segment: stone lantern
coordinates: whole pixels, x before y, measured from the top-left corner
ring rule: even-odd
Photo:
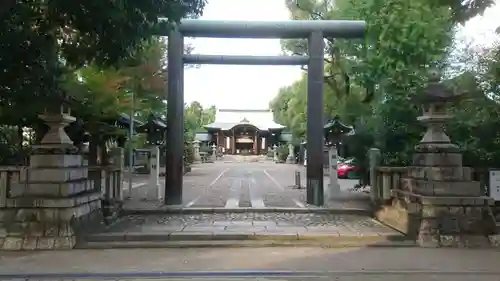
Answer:
[[[160,166],[160,161],[159,145],[164,142],[164,135],[167,127],[165,123],[152,115],[150,115],[147,122],[143,125],[138,128],[139,132],[147,134],[147,142],[150,147],[150,174],[149,185],[156,189],[156,196],[159,200],[164,199],[164,194],[162,194],[163,189],[161,189],[159,184]]]
[[[328,154],[328,166],[329,170],[330,182],[328,188],[324,188],[324,198],[327,200],[332,198],[332,197],[340,195],[341,192],[339,182],[338,184],[337,165],[337,146],[341,137],[345,135],[350,134],[354,132],[354,127],[346,125],[341,122],[339,116],[335,116],[328,121],[324,126],[325,143],[329,147]]]
[[[275,163],[278,163],[279,162],[278,151],[277,149],[278,147],[275,143],[272,148],[273,148],[273,159]]]
[[[200,143],[202,143],[198,140],[194,140],[193,143],[193,148],[194,156],[193,154],[194,159],[194,163],[201,163],[200,147]]]
[[[164,142],[164,135],[167,127],[165,123],[162,122],[164,121],[159,120],[152,115],[151,115],[146,123],[138,127],[138,132],[145,133],[146,133],[147,137],[147,143],[152,146],[158,146]]]
[[[40,143],[33,145],[29,166],[20,167],[18,176],[11,176],[12,194],[3,197],[0,219],[0,250],[40,250],[71,249],[75,246],[77,239],[83,239],[85,234],[84,230],[101,221],[102,217],[102,191],[95,188],[94,183],[88,176],[89,168],[83,165],[82,154],[64,130],[67,126],[77,120],[71,114],[70,109],[63,101],[58,104],[54,100],[53,104],[59,107],[46,110],[38,117],[45,122],[48,128]],[[3,185],[1,189],[6,190]]]
[[[305,140],[303,140],[300,145],[301,145],[302,157],[303,165],[306,166],[307,166],[307,148],[306,150],[307,141]]]
[[[455,93],[440,83],[440,78],[438,72],[431,72],[427,86],[421,94],[415,96],[412,101],[421,106],[423,114],[417,119],[427,126],[427,130],[418,145],[416,145],[413,160],[413,166],[408,167],[408,175],[402,179],[402,185],[401,189],[392,190],[392,194],[383,194],[383,199],[392,197],[404,203],[393,203],[393,207],[402,204],[413,207],[407,209],[409,225],[414,225],[415,233],[409,234],[418,237],[418,244],[425,247],[456,246],[463,246],[468,247],[489,244],[489,235],[495,232],[495,222],[488,205],[493,204],[493,199],[484,196],[479,182],[471,181],[471,170],[462,166],[462,155],[458,146],[452,143],[444,130],[445,123],[454,117],[446,110],[446,105],[462,99],[465,95]]]

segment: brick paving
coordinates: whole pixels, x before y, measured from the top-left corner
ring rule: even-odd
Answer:
[[[235,157],[225,157],[224,161],[218,161],[214,163],[200,164],[194,166],[192,171],[184,176],[183,200],[182,207],[202,207],[206,208],[213,207],[223,208],[246,207],[256,208],[269,207],[307,208],[305,184],[306,180],[305,169],[296,165],[284,164],[278,164],[268,161],[244,161]],[[162,205],[157,199],[155,190],[147,184],[147,176],[145,177],[137,177],[132,190],[132,199],[126,202],[125,208],[140,209],[156,208]],[[366,208],[367,194],[349,191],[358,181],[341,179],[339,182],[343,193],[348,199],[334,202],[329,205],[339,208]],[[301,171],[302,177],[302,189],[295,189],[295,171]],[[163,189],[165,180],[161,179],[160,184]],[[325,177],[325,186],[328,186],[328,178]]]

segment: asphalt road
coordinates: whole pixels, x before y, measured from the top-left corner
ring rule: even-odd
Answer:
[[[357,248],[335,249],[309,248],[237,248],[213,249],[207,248],[173,249],[72,250],[74,251],[0,253],[0,279],[7,280],[126,280],[232,280],[371,280],[405,280],[409,281],[424,280],[500,280],[500,270],[498,266],[500,251],[492,250],[397,248]]]

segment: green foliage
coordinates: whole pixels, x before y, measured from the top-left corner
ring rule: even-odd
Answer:
[[[364,40],[328,40],[325,50],[329,57],[325,68],[329,74],[325,76],[324,107],[325,117],[339,115],[343,123],[356,126],[356,135],[348,138],[349,146],[348,151],[363,159],[368,147],[374,144],[382,148],[386,164],[397,164],[408,163],[409,153],[420,137],[423,128],[416,122],[417,109],[409,103],[408,98],[419,92],[423,85],[428,67],[442,67],[453,36],[452,28],[455,22],[447,6],[440,3],[424,0],[411,1],[397,0],[380,1],[376,0],[344,0],[336,1],[334,6],[325,5],[326,1],[300,0],[295,4],[290,1],[288,6],[294,19],[361,19],[367,21],[367,32]],[[290,127],[295,136],[303,137],[305,133],[306,117],[306,89],[307,81],[305,77],[290,86],[282,89],[271,105],[278,121]],[[283,41],[283,49],[288,52],[302,54],[306,53],[306,44],[302,41]]]
[[[191,159],[189,163],[192,163],[193,159],[191,154],[191,158],[187,157],[187,152],[191,153],[193,152],[192,145],[193,140],[196,133],[203,129],[203,126],[208,124],[214,122],[216,110],[215,105],[208,108],[204,108],[199,102],[193,101],[192,103],[185,107],[184,116],[185,138],[186,142],[185,147],[185,155],[186,159]],[[206,151],[204,152],[212,153],[212,149],[205,145],[200,146],[200,152]]]
[[[195,101],[186,107],[184,112],[185,124],[185,129],[187,133],[187,136],[191,141],[194,140],[194,135],[198,132],[203,129],[203,126],[212,123],[215,119],[216,109],[215,105],[205,109],[199,102]]]
[[[387,1],[371,0],[336,0],[334,6],[328,5],[329,1],[301,0],[287,2],[292,19],[361,19],[367,21],[367,32],[364,40],[328,40],[325,50],[329,57],[326,66],[324,100],[326,116],[339,115],[344,123],[355,126],[356,135],[344,137],[343,143],[347,144],[347,154],[356,157],[360,162],[366,163],[366,150],[373,145],[382,149],[384,163],[388,165],[405,165],[410,163],[414,147],[422,136],[424,128],[415,118],[421,114],[420,109],[410,103],[409,98],[421,91],[426,81],[426,73],[430,67],[441,69],[446,68],[452,45],[453,27],[484,11],[494,1],[436,1],[420,0],[414,1],[392,0]],[[483,52],[478,62],[459,60],[469,71],[445,82],[458,92],[468,91],[472,98],[450,107],[450,111],[456,115],[447,127],[448,134],[464,151],[464,164],[474,166],[497,166],[500,161],[500,131],[496,117],[499,113],[500,81],[499,76],[500,47],[496,46]],[[277,120],[291,128],[297,138],[304,137],[306,120],[306,81],[305,77],[290,86],[282,88],[271,105]],[[299,40],[287,40],[282,42],[282,47],[285,52],[297,54],[306,54],[307,43]]]
[[[289,151],[287,146],[285,145],[280,145],[277,149],[278,159],[281,161],[285,161],[289,154]]]
[[[194,152],[192,142],[190,142],[186,141],[184,144],[184,165],[186,166],[191,166],[194,160]]]
[[[208,145],[204,144],[202,145],[200,145],[200,152],[204,152],[210,154],[212,153],[212,147],[211,149]]]
[[[148,66],[153,62],[144,63],[143,58],[150,56],[145,53],[156,51],[151,47],[159,47],[152,38],[160,25],[167,27],[185,17],[195,17],[202,13],[206,0],[156,1],[143,1],[79,0],[70,2],[66,1],[4,0],[0,6],[2,21],[0,28],[0,68],[3,74],[0,78],[0,123],[15,125],[34,125],[39,122],[36,116],[45,109],[54,110],[61,102],[64,96],[77,96],[77,104],[81,103],[77,110],[84,115],[92,116],[92,112],[103,112],[110,114],[104,109],[112,107],[116,101],[107,96],[99,101],[103,108],[89,109],[90,102],[98,96],[94,94],[87,96],[89,89],[74,89],[80,86],[75,72],[86,72],[87,67],[96,76],[110,77],[123,75],[123,71],[129,68],[134,69],[125,76],[131,77],[132,72],[143,78],[146,74],[141,70],[157,68]],[[134,91],[138,92],[152,85],[144,86],[144,80],[128,79],[135,84]],[[147,64],[146,68],[136,68]],[[165,51],[156,49],[159,54]],[[99,82],[93,79],[92,85]],[[159,18],[164,19],[161,24]],[[121,94],[127,91],[122,89]],[[100,90],[105,90],[99,85]]]

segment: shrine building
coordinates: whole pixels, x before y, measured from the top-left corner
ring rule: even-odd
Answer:
[[[291,134],[283,132],[286,127],[274,122],[273,112],[268,109],[263,110],[261,109],[245,110],[241,109],[218,109],[216,113],[215,122],[205,125],[206,132],[201,132],[197,133],[195,139],[210,146],[215,144],[223,153],[228,154],[256,155],[265,154],[275,145],[285,142],[291,142]]]

